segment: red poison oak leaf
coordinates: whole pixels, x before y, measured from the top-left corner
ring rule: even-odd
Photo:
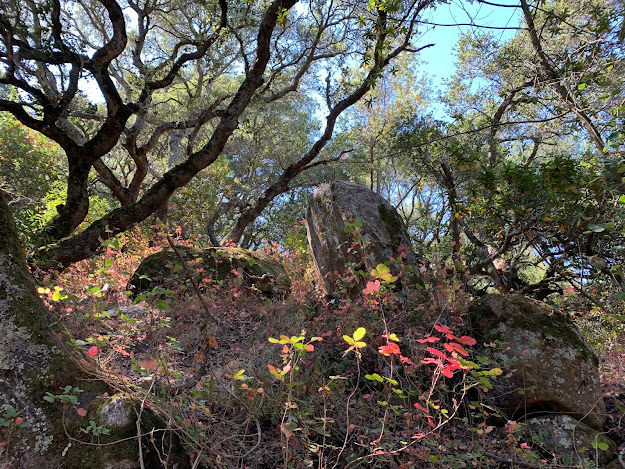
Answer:
[[[367,284],[366,288],[363,290],[363,294],[366,295],[370,295],[380,290],[381,285],[379,280],[374,280],[376,281],[368,281]]]
[[[447,356],[442,352],[441,351],[431,347],[427,347],[427,351],[433,355],[437,356],[442,359],[447,359]]]
[[[443,375],[448,378],[452,378],[453,376],[453,371],[450,365],[447,365],[443,367],[442,372]]]
[[[419,410],[423,411],[425,413],[429,413],[429,410],[425,408],[418,403],[414,403],[414,407]]]
[[[445,334],[451,334],[452,332],[450,328],[449,330],[449,327],[437,324],[435,324],[434,327],[438,332]]]
[[[422,343],[431,343],[436,342],[440,340],[440,338],[431,336],[429,336],[422,339],[417,339],[417,342]]]
[[[392,354],[399,355],[400,351],[399,347],[396,343],[392,342],[391,342],[387,344],[387,345],[379,347],[379,353],[380,353],[386,356],[390,356]]]
[[[449,352],[454,352],[454,351],[464,356],[468,356],[468,352],[459,344],[454,342],[452,342],[444,344],[445,349]]]
[[[400,359],[401,363],[403,363],[409,365],[415,365],[415,363],[407,357],[400,355]]]
[[[461,337],[456,339],[456,341],[463,345],[472,346],[476,344],[476,340],[474,338],[467,336],[463,336]]]
[[[425,357],[421,362],[421,363],[426,364],[431,364],[442,365],[442,363],[440,359],[436,359],[428,357]]]

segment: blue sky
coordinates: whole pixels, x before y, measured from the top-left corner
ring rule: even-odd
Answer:
[[[421,37],[418,42],[419,46],[431,43],[436,45],[421,52],[420,57],[425,63],[422,69],[427,71],[427,75],[436,90],[443,85],[443,80],[451,78],[455,71],[455,58],[453,50],[461,34],[471,29],[470,25],[496,27],[509,27],[514,28],[518,26],[521,18],[520,8],[512,8],[496,7],[475,2],[470,4],[466,1],[456,0],[451,3],[439,5],[434,9],[428,11],[424,16],[425,21],[438,24],[449,24],[454,26],[431,26]],[[515,29],[491,31],[502,40],[510,38],[514,35]],[[512,0],[497,0],[498,4],[513,5],[519,5],[518,1]],[[442,110],[436,109],[436,116],[441,117]],[[457,24],[469,24],[469,26],[457,26]]]

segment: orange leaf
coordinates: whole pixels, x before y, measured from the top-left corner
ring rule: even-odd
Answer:
[[[76,411],[79,416],[84,417],[87,415],[87,411],[83,408],[76,408]]]
[[[209,336],[208,339],[208,341],[209,347],[214,349],[218,348],[218,344],[216,340],[213,336]]]
[[[368,281],[367,284],[366,288],[363,290],[363,294],[366,295],[370,295],[380,290],[381,286],[379,279],[374,281]]]
[[[123,346],[119,345],[114,345],[113,348],[113,350],[119,353],[123,356],[130,356],[131,354],[127,351],[125,350]]]
[[[143,361],[139,363],[139,366],[147,370],[152,370],[157,369],[159,365],[157,360],[151,360],[149,361]]]

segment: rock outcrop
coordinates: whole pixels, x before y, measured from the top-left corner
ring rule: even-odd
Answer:
[[[616,458],[617,445],[602,432],[594,429],[567,415],[550,415],[541,417],[536,417],[526,420],[525,439],[536,443],[537,447],[559,456],[564,464],[577,466],[584,460],[591,463],[598,463],[599,467],[604,467]]]
[[[493,389],[488,393],[494,405],[510,417],[521,418],[529,415],[556,413],[569,415],[584,422],[593,428],[601,429],[605,418],[605,409],[599,375],[597,358],[593,350],[575,326],[567,317],[539,302],[519,295],[487,295],[472,304],[469,309],[467,321],[470,333],[478,342],[478,352],[497,361],[503,367],[503,375],[493,382]]]
[[[416,264],[414,255],[410,252],[410,240],[402,220],[396,210],[385,200],[367,188],[343,181],[337,181],[320,186],[314,191],[307,215],[307,224],[308,238],[316,268],[325,285],[326,292],[332,296],[344,291],[354,299],[366,286],[367,276],[353,274],[359,270],[367,274],[379,264],[387,262],[391,258],[399,259],[405,257],[405,263],[412,266]],[[396,276],[397,268],[391,263],[391,272]]]
[[[284,267],[270,256],[264,253],[237,248],[213,247],[201,250],[185,246],[176,246],[177,250],[188,265],[197,284],[201,286],[216,283],[235,285],[240,288],[254,288],[262,292],[266,296],[270,297],[289,294],[290,290],[290,282]],[[143,260],[132,276],[127,285],[127,289],[135,295],[150,291],[157,285],[165,288],[178,287],[188,281],[183,267],[176,253],[172,249],[168,248],[151,255]]]

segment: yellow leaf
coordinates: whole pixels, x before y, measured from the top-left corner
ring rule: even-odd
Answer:
[[[366,334],[366,330],[364,327],[360,327],[354,332],[353,337],[354,341],[358,341],[362,339],[365,335]]]

